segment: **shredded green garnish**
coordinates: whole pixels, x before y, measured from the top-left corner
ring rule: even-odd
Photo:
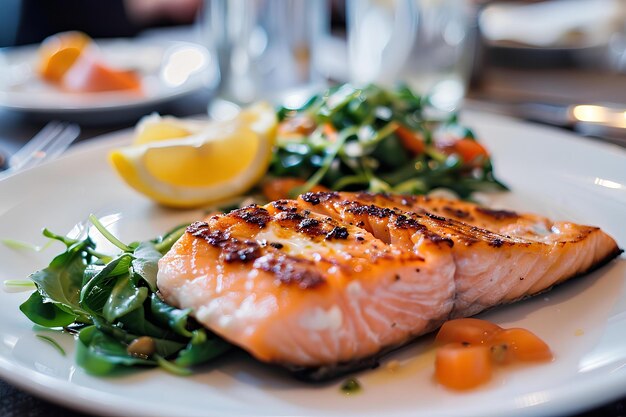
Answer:
[[[20,287],[32,289],[36,288],[35,284],[32,281],[28,280],[5,280],[4,283],[5,287]]]
[[[90,214],[89,219],[99,232],[108,240],[114,245],[123,251],[127,252],[131,252],[133,249],[126,245],[111,233],[105,227],[94,214]]]
[[[41,252],[47,248],[51,245],[52,241],[48,241],[45,245],[39,246],[29,243],[13,239],[8,239],[0,239],[0,243],[14,250],[28,250],[37,252]]]
[[[65,351],[55,340],[50,337],[44,335],[38,334],[37,333],[36,337],[48,343],[54,347],[62,356],[66,356],[66,352]]]

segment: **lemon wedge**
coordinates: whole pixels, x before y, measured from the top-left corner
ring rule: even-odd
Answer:
[[[189,136],[199,132],[206,124],[206,122],[185,120],[170,116],[161,116],[156,113],[144,117],[140,120],[135,129],[135,137],[133,141],[133,145],[149,144],[148,143],[181,138]]]
[[[234,120],[206,123],[186,122],[176,119],[154,117],[138,125],[138,130],[134,145],[113,150],[110,155],[110,161],[120,176],[133,188],[163,205],[184,208],[196,207],[214,203],[242,194],[256,184],[266,172],[269,165],[276,134],[277,119],[274,109],[267,103],[260,103],[242,111]]]

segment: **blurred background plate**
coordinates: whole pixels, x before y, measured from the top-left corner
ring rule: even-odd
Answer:
[[[141,95],[124,91],[88,93],[70,93],[44,82],[35,71],[37,60],[38,45],[30,45],[0,50],[0,108],[48,117],[60,117],[81,122],[97,117],[99,121],[127,119],[132,119],[158,109],[161,105],[203,89],[212,89],[220,79],[216,64],[206,49],[198,44],[183,42],[165,42],[137,41],[125,39],[95,40],[106,61],[115,67],[137,71],[142,79],[143,91]]]

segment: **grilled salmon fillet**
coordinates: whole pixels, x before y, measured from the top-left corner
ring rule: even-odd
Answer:
[[[408,196],[362,193],[331,193],[310,193],[300,196],[300,200],[316,210],[368,229],[379,228],[378,235],[384,239],[386,231],[395,228],[394,218],[405,216],[412,222],[415,231],[422,229],[450,240],[455,264],[455,304],[450,318],[471,316],[491,307],[536,294],[572,277],[583,274],[607,262],[621,253],[615,241],[599,228],[567,222],[553,222],[547,218],[532,214],[521,214],[506,210],[493,210],[471,203],[424,196]]]
[[[432,331],[449,318],[473,315],[487,308],[545,291],[556,284],[607,262],[621,252],[614,240],[598,228],[548,220],[539,216],[483,208],[474,204],[440,199],[358,193],[317,192],[304,194],[296,200],[279,200],[264,206],[250,206],[194,223],[159,263],[158,286],[166,302],[181,308],[192,308],[195,318],[212,331],[263,361],[299,368],[333,367],[367,358],[405,343],[419,335]]]

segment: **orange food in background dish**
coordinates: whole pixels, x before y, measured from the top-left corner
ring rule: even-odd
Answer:
[[[43,41],[39,50],[40,59],[39,66],[39,73],[43,79],[68,91],[80,92],[129,91],[139,92],[141,88],[141,79],[134,71],[121,70],[113,68],[105,62],[92,39],[84,33],[78,32],[64,32],[52,36]]]
[[[139,91],[141,87],[141,80],[134,72],[118,70],[112,68],[106,64],[98,57],[91,54],[83,54],[66,73],[61,84],[67,91],[82,92],[98,92],[124,90],[134,90]]]
[[[39,63],[39,72],[42,78],[52,83],[60,83],[66,73],[86,48],[92,44],[91,38],[82,32],[73,32],[62,33],[48,37],[42,43],[39,49],[40,60]]]
[[[435,364],[435,379],[444,386],[456,390],[465,390],[477,387],[489,381],[493,371],[496,366],[509,364],[517,362],[547,362],[554,358],[548,345],[538,337],[528,330],[519,328],[504,329],[487,321],[470,318],[449,320],[442,326],[437,335],[435,341],[440,346],[437,350]]]

